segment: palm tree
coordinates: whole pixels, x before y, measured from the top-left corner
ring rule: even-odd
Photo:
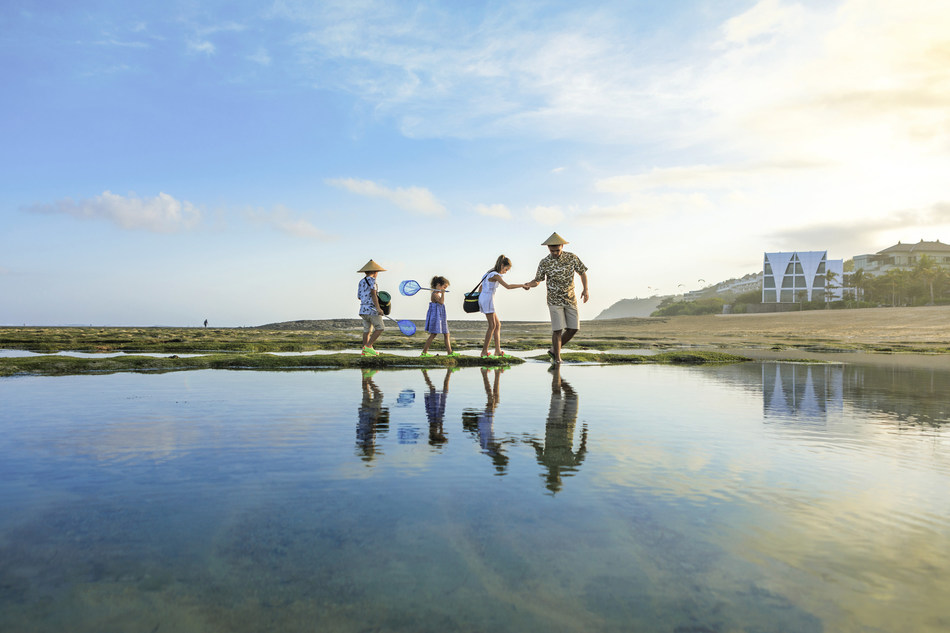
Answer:
[[[903,294],[904,287],[908,279],[908,271],[900,268],[894,268],[889,270],[880,278],[882,283],[890,290],[891,298],[891,306],[897,306],[902,304]]]
[[[825,281],[824,300],[825,298],[826,308],[830,309],[830,303],[835,299],[833,290],[837,290],[840,287],[837,282],[838,274],[836,271],[829,270],[824,274]]]
[[[868,283],[868,277],[863,268],[859,268],[846,277],[844,281],[845,285],[855,289],[855,299],[860,300],[863,298],[864,292]]]
[[[923,255],[917,263],[913,271],[914,276],[923,281],[928,286],[930,298],[928,305],[934,305],[935,301],[934,285],[936,281],[946,274],[944,270],[940,267],[931,256]]]

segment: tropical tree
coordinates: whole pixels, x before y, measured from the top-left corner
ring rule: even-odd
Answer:
[[[826,305],[826,307],[830,309],[830,303],[835,300],[834,291],[840,288],[838,284],[838,274],[836,271],[828,270],[824,276],[825,281],[824,298]]]
[[[935,301],[935,296],[934,287],[936,282],[947,275],[946,271],[942,269],[931,256],[923,255],[913,269],[913,276],[923,283],[929,292],[929,301],[928,305],[934,305]]]
[[[877,278],[879,285],[890,297],[890,302],[891,306],[904,305],[905,289],[910,276],[909,271],[904,269],[895,268],[889,270],[883,275]]]
[[[862,268],[856,270],[849,275],[845,277],[844,282],[845,285],[854,289],[854,293],[855,299],[861,300],[863,298],[865,289],[869,282],[869,278],[864,269]]]

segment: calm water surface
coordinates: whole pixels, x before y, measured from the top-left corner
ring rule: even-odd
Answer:
[[[492,370],[265,372],[216,371],[2,379],[0,388],[0,631],[142,632],[379,631],[664,631],[677,633],[744,632],[947,631],[950,627],[950,370],[760,363],[704,368],[565,366],[558,374],[531,363],[501,372]]]

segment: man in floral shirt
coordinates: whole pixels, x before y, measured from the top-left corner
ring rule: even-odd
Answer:
[[[549,354],[555,364],[561,363],[561,348],[578,332],[579,324],[576,298],[574,288],[574,274],[579,274],[583,286],[581,297],[585,303],[589,300],[587,276],[587,268],[575,254],[563,251],[563,246],[569,243],[555,232],[542,244],[548,247],[549,255],[540,261],[534,281],[525,284],[526,288],[537,286],[541,281],[545,281],[547,290],[547,299],[552,325],[552,344]]]

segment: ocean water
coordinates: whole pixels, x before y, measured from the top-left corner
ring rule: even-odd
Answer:
[[[451,631],[881,632],[950,631],[950,369],[758,363],[713,367],[565,365],[560,371],[531,362],[508,369],[280,372],[216,371],[0,379],[0,631],[140,632]]]

